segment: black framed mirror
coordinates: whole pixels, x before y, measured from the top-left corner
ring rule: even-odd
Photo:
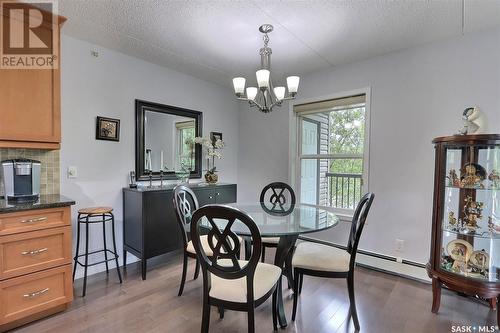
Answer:
[[[136,99],[136,176],[137,180],[149,180],[151,172],[152,179],[156,180],[160,179],[161,171],[163,179],[178,179],[176,172],[189,172],[189,178],[201,178],[202,159],[201,152],[201,146],[192,144],[190,140],[202,135],[202,112],[156,103]]]

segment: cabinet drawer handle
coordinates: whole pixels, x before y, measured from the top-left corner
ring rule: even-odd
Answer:
[[[23,255],[35,255],[41,253],[42,253],[48,250],[48,248],[41,248],[39,249],[32,250],[28,251],[24,251],[20,253]]]
[[[20,221],[22,222],[20,223],[26,223],[41,222],[47,220],[47,217],[38,217],[40,218],[34,218]]]
[[[213,196],[209,196],[209,199],[213,199]]]
[[[220,193],[218,192],[215,194],[218,196],[220,196]]]
[[[44,288],[44,289],[30,293],[26,294],[23,295],[24,298],[32,298],[44,294],[50,290],[49,288]]]

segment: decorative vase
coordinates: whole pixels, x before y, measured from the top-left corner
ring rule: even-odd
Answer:
[[[189,183],[189,181],[190,171],[185,169],[181,169],[181,170],[174,171],[176,176],[180,181],[182,183]]]
[[[216,184],[218,181],[218,175],[214,172],[207,172],[204,176],[207,183],[210,184]]]

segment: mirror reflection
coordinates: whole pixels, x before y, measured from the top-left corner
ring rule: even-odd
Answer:
[[[144,170],[160,171],[169,172],[181,169],[185,169],[194,170],[194,148],[192,142],[195,136],[195,119],[176,115],[146,110],[144,118],[144,150],[145,154],[144,165]]]
[[[202,112],[146,101],[136,100],[136,176],[139,181],[148,180],[179,179],[183,182],[187,182],[189,178],[201,178],[201,145],[194,145],[194,138],[202,135]]]

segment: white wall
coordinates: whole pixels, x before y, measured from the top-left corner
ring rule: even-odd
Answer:
[[[434,43],[311,74],[301,78],[301,85],[298,98],[308,99],[371,86],[371,120],[369,189],[377,195],[361,243],[363,249],[425,263],[429,257],[432,204],[434,156],[431,141],[434,137],[454,134],[461,125],[460,117],[463,110],[469,106],[478,105],[487,116],[491,133],[500,133],[500,30],[496,29]],[[245,201],[256,198],[261,188],[271,180],[288,180],[289,114],[286,105],[267,116],[240,104],[240,152],[238,173],[239,199]],[[333,228],[321,237],[345,243],[347,239],[347,227]],[[395,251],[395,238],[405,239],[405,250],[401,254]]]
[[[288,182],[288,176],[289,162],[288,143],[289,130],[288,123],[288,105],[284,104],[281,108],[276,108],[271,113],[263,114],[255,108],[249,108],[247,103],[240,105],[239,157],[238,155],[238,202],[243,203],[255,202],[259,200],[260,192],[265,185],[273,181],[279,181]]]
[[[203,81],[187,75],[155,65],[68,36],[62,35],[62,63],[61,67],[62,81],[61,87],[62,111],[61,180],[61,193],[73,199],[77,202],[73,209],[73,220],[78,208],[99,205],[112,206],[116,217],[118,249],[121,255],[122,243],[122,188],[128,184],[128,172],[135,169],[135,99],[140,99],[197,110],[203,112],[203,134],[208,137],[210,131],[222,132],[226,146],[223,160],[218,161],[217,166],[221,182],[237,182],[238,132],[238,108],[231,89]],[[121,119],[120,142],[102,141],[95,140],[95,119],[97,115]],[[97,228],[92,234],[91,249],[102,245],[101,228]],[[78,166],[78,178],[69,180],[66,174],[67,166]],[[91,56],[90,50],[96,50],[100,53],[98,58]],[[95,269],[102,270],[102,266]]]

